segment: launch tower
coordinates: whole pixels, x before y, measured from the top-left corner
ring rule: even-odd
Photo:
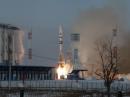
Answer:
[[[82,72],[82,77],[83,75],[83,71],[87,71],[81,64],[79,57],[79,48],[80,38],[80,34],[78,33],[73,33],[71,34],[71,38],[72,44],[71,42],[72,56],[72,60],[73,68],[72,72],[68,75],[68,79],[81,79],[79,75],[79,72]]]

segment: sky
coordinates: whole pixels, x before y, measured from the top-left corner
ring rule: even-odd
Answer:
[[[70,45],[69,42],[70,42],[69,37],[70,39],[70,34],[72,31],[72,27],[75,22],[79,16],[81,12],[88,10],[92,7],[103,7],[107,0],[0,0],[0,22],[2,23],[6,23],[18,26],[19,27],[24,31],[24,41],[25,53],[27,50],[28,46],[27,37],[27,33],[32,30],[33,35],[32,44],[33,54],[46,57],[57,59],[58,55],[58,28],[60,24],[63,24],[63,28],[65,36],[64,42],[65,42],[64,48],[66,53]],[[35,64],[37,65],[54,64],[56,63],[56,60],[49,60],[45,58],[39,58],[33,57],[34,63]],[[51,62],[51,63],[48,62],[52,61]]]

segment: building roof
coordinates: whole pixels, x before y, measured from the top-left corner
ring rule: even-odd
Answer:
[[[15,30],[19,30],[21,29],[17,27],[10,24],[8,24],[0,23],[0,28],[9,29]]]
[[[53,68],[54,67],[51,67],[47,66],[49,67],[45,66],[33,66],[19,65],[15,65],[11,66],[12,71],[13,70],[24,71],[47,71]],[[8,70],[9,69],[9,65],[5,65],[3,64],[4,65],[0,64],[0,70]]]

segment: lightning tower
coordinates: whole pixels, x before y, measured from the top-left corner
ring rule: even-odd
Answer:
[[[29,63],[31,66],[32,62],[32,29],[29,33],[28,31],[28,39],[29,43],[28,54]]]

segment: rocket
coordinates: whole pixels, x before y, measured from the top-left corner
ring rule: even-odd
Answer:
[[[64,58],[63,49],[63,36],[64,38],[62,26],[61,24],[59,27],[59,58],[58,63],[60,67],[64,67],[65,62]]]

